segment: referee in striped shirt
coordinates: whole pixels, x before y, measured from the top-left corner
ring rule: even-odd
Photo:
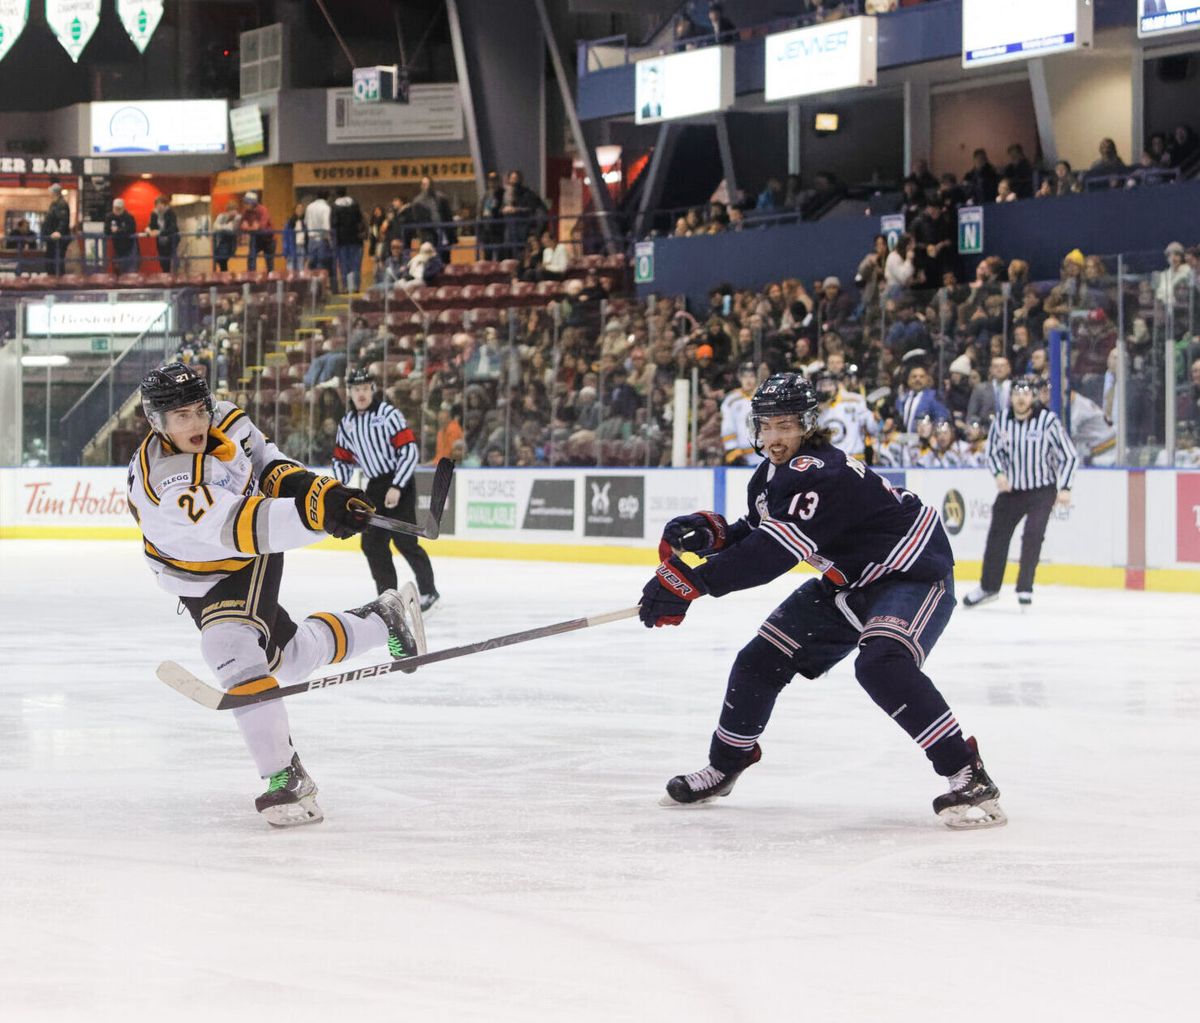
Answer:
[[[369,372],[361,368],[350,371],[346,377],[350,407],[338,426],[332,462],[333,475],[345,485],[358,466],[367,478],[365,489],[368,500],[385,516],[411,522],[416,522],[416,490],[414,474],[419,458],[418,444],[402,413],[381,397]],[[395,533],[369,526],[362,532],[362,549],[379,592],[397,587],[397,575],[390,548],[393,542],[415,575],[422,610],[427,610],[439,599],[430,559],[414,535]]]
[[[1029,376],[1013,383],[1010,396],[1011,409],[1001,410],[993,421],[988,437],[987,460],[1000,491],[994,503],[985,549],[980,586],[964,598],[964,606],[970,608],[996,599],[1001,587],[1011,538],[1020,519],[1025,518],[1017,583],[1018,604],[1031,605],[1033,583],[1049,516],[1056,502],[1067,508],[1078,460],[1076,451],[1057,414],[1036,404],[1039,381]]]

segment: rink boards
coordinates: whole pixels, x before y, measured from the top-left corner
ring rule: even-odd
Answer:
[[[732,520],[744,514],[749,469],[458,469],[443,521],[442,538],[429,545],[434,555],[641,564],[653,564],[662,527],[673,516],[704,508],[718,509]],[[1070,508],[1055,510],[1048,529],[1039,578],[1043,582],[1121,588],[1200,592],[1200,471],[1095,469],[1079,471]],[[0,468],[0,538],[92,539],[137,538],[139,534],[125,505],[126,472],[118,468]],[[888,470],[887,477],[939,509],[965,580],[976,579],[996,490],[987,470]],[[418,479],[423,507],[426,503],[430,473],[422,470]],[[349,544],[327,539],[321,546],[344,547]]]

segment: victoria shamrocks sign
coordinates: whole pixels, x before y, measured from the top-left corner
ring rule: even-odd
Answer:
[[[163,0],[117,0],[117,10],[119,18],[127,33],[140,52],[144,52],[162,17],[163,11]]]
[[[29,0],[0,0],[0,61],[4,58],[12,46],[22,34],[28,20]]]
[[[77,62],[98,26],[100,16],[101,0],[45,0],[45,14],[48,26],[73,61]]]

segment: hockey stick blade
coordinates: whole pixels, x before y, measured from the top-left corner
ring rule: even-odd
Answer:
[[[364,516],[367,524],[386,531],[414,535],[427,539],[437,539],[440,534],[440,522],[451,487],[454,467],[454,462],[448,458],[441,458],[436,467],[431,487],[429,508],[426,523],[423,527],[419,525],[373,513]]]
[[[622,610],[574,619],[405,659],[389,661],[282,687],[274,687],[256,693],[242,694],[227,693],[205,682],[186,669],[172,661],[163,662],[155,672],[160,680],[186,697],[209,709],[226,710],[284,698],[315,690],[399,672],[410,673],[426,665],[635,617],[640,607],[634,606]]]
[[[431,487],[426,532],[427,539],[436,539],[440,534],[440,523],[451,488],[454,468],[454,462],[449,458],[444,457],[437,462]]]

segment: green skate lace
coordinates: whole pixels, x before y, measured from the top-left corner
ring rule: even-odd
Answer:
[[[389,654],[395,659],[402,659],[411,655],[404,647],[399,637],[390,633],[387,643]]]
[[[268,793],[270,793],[286,787],[288,780],[289,768],[285,768],[269,777]]]

